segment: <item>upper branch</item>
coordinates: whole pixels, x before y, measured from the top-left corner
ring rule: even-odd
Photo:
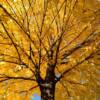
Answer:
[[[100,51],[98,47],[100,44],[99,38],[100,39],[99,35],[98,35],[93,39],[92,43],[91,41],[87,44],[82,46],[82,47],[77,50],[76,51],[87,48],[87,50],[89,46],[90,47],[89,52],[86,50],[79,56],[75,58],[77,59],[74,58],[75,62],[74,63],[70,62],[66,63],[71,67],[69,68],[66,70],[66,69],[62,72],[60,77],[58,78],[58,82],[62,77],[63,79],[64,75],[76,67],[81,64],[85,61],[91,58],[96,52]],[[73,54],[75,52],[74,50]],[[98,42],[97,43],[97,41],[98,41]],[[90,42],[91,42],[91,43],[90,44]],[[93,48],[94,48],[94,49],[93,50]],[[88,53],[87,54],[87,52],[88,52]],[[66,66],[67,66],[67,65],[66,64]]]

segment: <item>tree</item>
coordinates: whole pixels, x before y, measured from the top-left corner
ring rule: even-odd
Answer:
[[[29,93],[39,87],[41,95],[42,100],[53,100],[55,99],[60,100],[61,95],[57,95],[62,91],[66,91],[62,93],[64,96],[64,100],[69,97],[73,97],[90,94],[89,98],[93,98],[96,92],[100,90],[100,81],[99,77],[100,73],[99,68],[100,70],[100,61],[99,63],[100,57],[100,2],[93,0],[9,0],[2,0],[0,3],[0,67],[0,84],[6,84],[10,85],[5,89],[7,89],[5,94],[8,93],[5,98],[9,95],[9,91],[14,91],[14,93],[20,93],[18,94]],[[21,89],[14,88],[18,86]]]

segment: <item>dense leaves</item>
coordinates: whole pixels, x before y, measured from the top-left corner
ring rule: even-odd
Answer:
[[[64,99],[73,100],[84,100],[86,99],[91,100],[95,100],[95,99],[100,91],[100,1],[98,0],[0,0],[0,100],[30,100],[30,96],[37,93],[40,95],[41,90],[40,87],[41,86],[49,87],[49,82],[53,82],[56,84],[55,95],[55,100],[66,100]]]

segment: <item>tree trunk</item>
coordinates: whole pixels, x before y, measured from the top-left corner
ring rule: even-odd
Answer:
[[[41,93],[41,100],[55,100],[55,84],[51,85],[51,84],[44,83],[46,84],[42,84],[44,85],[40,87]]]
[[[50,66],[49,64],[49,67],[47,69],[46,76],[44,81],[43,84],[40,85],[41,95],[41,99],[44,100],[55,100],[55,84],[56,86],[55,81],[54,67],[55,68],[52,63]]]

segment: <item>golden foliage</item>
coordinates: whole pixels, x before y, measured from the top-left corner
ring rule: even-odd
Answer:
[[[61,80],[57,83],[56,87],[55,96],[56,100],[65,100],[66,98],[69,100],[74,97],[74,100],[84,100],[84,98],[88,98],[88,100],[95,100],[96,94],[100,89],[100,31],[100,2],[97,0],[48,0],[48,5],[46,0],[0,0],[0,100],[30,100],[30,96],[35,93],[41,94],[38,87],[31,89],[32,87],[37,86],[37,82],[32,81],[36,78],[33,73],[35,70],[33,62],[38,63],[39,61],[39,50],[41,50],[41,58],[40,73],[43,79],[45,79],[48,62],[50,63],[54,63],[56,54],[56,46],[58,45],[58,41],[54,47],[54,51],[53,60],[47,59],[46,48],[48,51],[53,42],[58,39],[63,30],[65,30],[64,33],[61,44],[60,44],[58,57],[57,59],[58,63],[55,69],[55,75],[60,75],[64,73],[68,70],[68,71]],[[64,54],[68,56],[63,59]],[[5,80],[10,77],[12,79]],[[26,79],[20,79],[24,77]],[[60,64],[64,62],[64,64]],[[74,48],[79,47],[76,49]],[[31,54],[34,53],[34,55]]]

